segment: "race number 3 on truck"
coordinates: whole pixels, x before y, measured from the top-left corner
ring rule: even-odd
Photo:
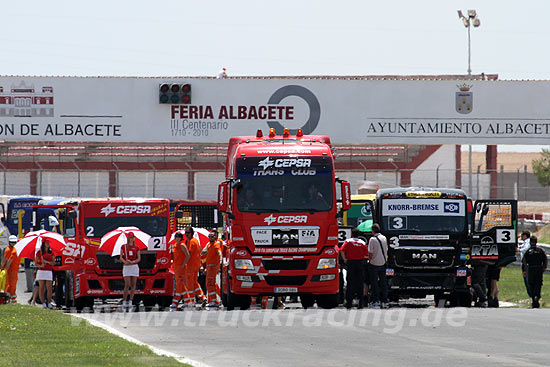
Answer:
[[[463,190],[451,189],[392,188],[379,190],[374,203],[374,221],[380,224],[382,233],[387,237],[389,247],[388,251],[387,274],[390,292],[394,300],[407,296],[420,297],[433,294],[436,300],[447,299],[454,305],[471,306],[471,273],[469,265],[480,262],[505,266],[515,260],[515,248],[517,209],[517,202],[513,200],[477,200],[474,206]]]
[[[152,236],[147,249],[142,251],[136,294],[134,300],[136,305],[142,300],[145,307],[152,307],[156,304],[163,308],[170,305],[173,293],[173,275],[169,270],[171,263],[170,253],[167,244],[169,240],[170,209],[168,200],[152,199],[113,199],[109,200],[74,200],[65,202],[61,205],[53,205],[35,206],[35,228],[48,227],[51,215],[58,218],[59,224],[56,229],[65,236],[67,244],[62,255],[58,257],[56,270],[66,271],[64,286],[65,292],[64,298],[66,306],[80,308],[93,306],[94,298],[121,298],[124,284],[122,276],[122,264],[117,256],[98,250],[102,236],[119,227],[133,226]]]
[[[256,136],[232,137],[229,142],[226,169],[226,181],[219,186],[218,203],[220,210],[225,213],[225,224],[229,239],[229,252],[222,267],[222,300],[228,309],[249,307],[253,295],[299,295],[303,306],[310,307],[316,302],[320,307],[331,308],[337,306],[338,280],[337,252],[338,236],[337,210],[337,182],[339,181],[342,194],[342,209],[347,210],[350,205],[350,183],[334,178],[334,158],[329,138],[325,136],[305,136],[299,128],[296,135],[290,135],[288,129],[284,129],[283,135],[276,135],[272,128],[267,137],[259,130]]]

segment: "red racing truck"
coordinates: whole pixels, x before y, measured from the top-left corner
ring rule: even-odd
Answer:
[[[222,264],[222,301],[229,310],[236,308],[246,309],[250,306],[251,296],[264,295],[299,295],[304,308],[311,307],[316,302],[321,308],[331,308],[337,306],[338,280],[338,224],[337,219],[350,205],[350,184],[335,177],[333,151],[328,136],[304,136],[300,128],[292,137],[287,129],[278,137],[272,128],[268,136],[263,136],[260,129],[256,136],[232,137],[229,142],[226,169],[226,181],[220,184],[218,192],[218,207],[225,215],[225,226],[228,237],[228,247]],[[337,187],[342,193],[342,211],[337,210]]]
[[[121,298],[123,290],[122,265],[118,256],[113,257],[109,254],[98,250],[102,236],[118,227],[135,226],[152,236],[147,250],[142,251],[140,266],[140,271],[134,303],[138,305],[140,301],[148,308],[158,305],[162,308],[170,305],[173,294],[173,273],[169,271],[171,264],[170,250],[168,246],[170,231],[170,209],[168,200],[154,199],[89,199],[68,201],[60,205],[35,205],[35,229],[42,228],[48,229],[52,222],[52,215],[58,219],[57,231],[64,235],[68,244],[61,255],[56,260],[58,266],[53,270],[64,271],[64,281],[57,282],[57,287],[64,287],[63,297],[66,307],[74,306],[78,310],[93,306],[95,298]]]

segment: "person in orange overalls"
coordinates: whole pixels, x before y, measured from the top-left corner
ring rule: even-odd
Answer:
[[[209,242],[206,248],[202,252],[206,252],[206,282],[208,301],[207,307],[219,307],[220,289],[216,281],[216,277],[219,271],[222,254],[221,248],[222,250],[223,243],[218,238],[218,234],[216,230],[212,230],[209,234]]]
[[[16,289],[18,278],[18,271],[20,264],[20,259],[17,255],[17,251],[14,247],[17,241],[17,237],[12,234],[9,238],[9,246],[5,249],[1,269],[6,269],[6,280],[5,291],[10,298],[9,303],[17,303],[16,296]]]
[[[172,246],[173,265],[175,274],[176,290],[170,307],[170,311],[175,311],[180,300],[186,300],[188,292],[186,285],[186,266],[190,258],[189,252],[183,241],[183,234],[179,233],[174,234],[175,241]]]
[[[193,237],[194,231],[191,226],[185,228],[186,246],[190,254],[190,258],[187,264],[187,273],[186,277],[187,281],[187,296],[191,303],[196,297],[200,303],[201,302],[205,301],[205,297],[198,281],[198,275],[201,264],[201,248],[198,240]]]

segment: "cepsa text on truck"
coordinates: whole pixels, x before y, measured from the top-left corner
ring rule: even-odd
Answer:
[[[251,296],[264,295],[299,295],[303,306],[310,307],[316,302],[320,307],[331,308],[337,306],[338,280],[338,221],[337,190],[342,193],[342,211],[350,207],[350,183],[336,179],[334,169],[334,157],[329,138],[325,136],[304,136],[299,128],[296,135],[290,135],[288,129],[284,129],[283,135],[276,135],[272,128],[268,136],[263,136],[260,129],[256,136],[233,137],[229,141],[226,170],[226,181],[219,186],[218,197],[218,206],[225,215],[225,226],[228,237],[229,250],[224,259],[222,269],[222,300],[229,309],[237,307],[244,309],[249,308]]]
[[[119,227],[136,227],[151,236],[147,249],[141,251],[140,274],[138,278],[134,303],[139,304],[142,300],[145,307],[152,307],[156,304],[163,308],[170,305],[173,293],[173,274],[169,271],[171,264],[171,257],[167,244],[169,240],[170,209],[168,200],[150,199],[111,199],[109,200],[77,200],[72,203],[73,209],[64,215],[64,227],[63,232],[68,244],[63,253],[61,264],[74,263],[69,277],[70,289],[67,295],[67,305],[73,305],[78,309],[93,306],[94,298],[118,298],[122,295],[124,283],[122,276],[122,264],[118,256],[112,256],[106,252],[98,250],[102,236]]]

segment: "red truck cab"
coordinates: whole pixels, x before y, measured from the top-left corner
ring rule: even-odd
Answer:
[[[338,229],[337,216],[342,213],[337,206],[337,180],[334,170],[334,157],[329,138],[325,136],[304,136],[299,129],[296,135],[291,136],[286,128],[283,135],[276,136],[272,128],[269,135],[264,137],[260,130],[256,136],[232,137],[229,142],[226,169],[226,181],[219,186],[218,205],[221,211],[225,213],[225,225],[228,242],[228,250],[222,265],[222,299],[228,309],[249,307],[251,296],[264,295],[299,295],[303,306],[310,307],[316,302],[320,307],[331,308],[337,306],[338,280]],[[347,210],[350,205],[350,184],[341,180],[342,210]]]

